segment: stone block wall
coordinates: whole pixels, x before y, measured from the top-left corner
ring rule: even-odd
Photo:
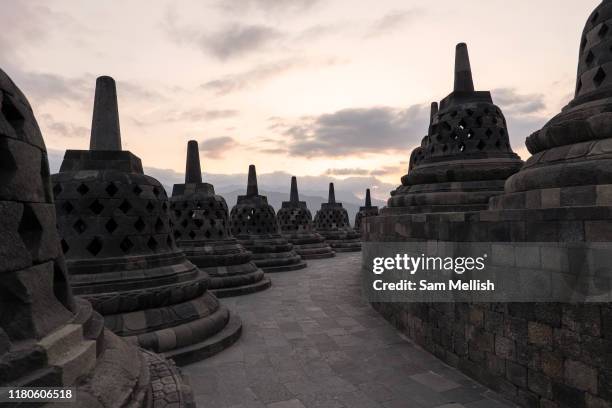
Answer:
[[[510,303],[377,303],[372,306],[402,332],[440,359],[520,405],[526,407],[551,408],[564,407],[581,408],[612,407],[612,304]]]

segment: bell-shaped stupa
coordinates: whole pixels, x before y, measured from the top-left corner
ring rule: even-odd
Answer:
[[[505,186],[505,194],[492,200],[491,209],[531,209],[565,207],[612,206],[612,1],[603,1],[592,13],[588,19],[581,38],[575,95],[574,99],[542,128],[527,138],[526,145],[532,155],[520,171],[508,179]]]
[[[293,245],[296,252],[304,259],[312,259],[327,258],[335,256],[333,249],[325,242],[325,238],[315,231],[312,219],[312,215],[305,202],[299,200],[299,196],[296,177],[294,175],[291,180],[290,200],[282,203],[282,208],[278,211],[277,216],[279,222],[282,235]]]
[[[330,182],[329,186],[328,203],[321,203],[321,209],[317,211],[314,220],[315,230],[321,234],[336,252],[355,252],[361,250],[361,244],[360,233],[351,228],[348,213],[341,203],[335,201],[335,195],[334,184]]]
[[[252,260],[252,254],[244,249],[231,234],[228,208],[224,197],[215,194],[214,186],[208,183],[203,183],[200,164],[198,142],[193,140],[188,142],[185,184],[174,184],[170,205],[171,214],[174,225],[174,236],[178,245],[185,253],[190,261],[210,276],[209,289],[219,297],[242,295],[270,288],[270,279],[264,276],[264,272],[256,266]]]
[[[280,233],[279,224],[273,207],[268,204],[266,196],[259,195],[255,165],[249,165],[247,191],[246,195],[238,196],[237,203],[232,209],[230,215],[232,233],[245,248],[252,253],[255,264],[267,272],[279,272],[300,269],[306,267],[306,263],[302,259],[293,249],[293,245],[286,240]]]
[[[361,206],[355,217],[354,227],[359,233],[363,233],[363,222],[365,218],[379,215],[379,210],[377,206],[372,206],[370,189],[366,189],[365,206]]]
[[[59,228],[73,291],[91,302],[94,308],[104,316],[106,326],[116,333],[143,347],[175,358],[179,363],[206,357],[229,345],[239,337],[241,329],[240,319],[228,312],[208,290],[210,278],[191,263],[176,245],[166,192],[159,182],[143,173],[141,160],[130,152],[121,150],[121,142],[115,82],[111,77],[101,77],[97,80],[91,136],[90,150],[67,150],[58,175],[53,175],[53,184]]]
[[[505,180],[521,168],[522,160],[511,150],[505,118],[500,108],[493,103],[490,91],[475,91],[466,43],[460,43],[456,48],[454,91],[441,101],[438,109],[437,103],[432,104],[431,119],[428,134],[422,142],[421,146],[416,148],[411,155],[408,175],[402,176],[402,185],[392,193],[384,213],[438,212],[480,210],[486,209],[490,198],[503,192]]]
[[[6,74],[0,69],[0,234],[0,387],[51,387],[75,389],[76,398],[61,405],[82,408],[147,407],[193,407],[189,389],[172,363],[153,353],[140,350],[104,329],[103,320],[85,300],[73,297],[68,282],[67,272],[56,226],[56,218],[46,148],[37,123],[27,99]],[[1,390],[0,395],[8,406],[23,405],[7,403]]]

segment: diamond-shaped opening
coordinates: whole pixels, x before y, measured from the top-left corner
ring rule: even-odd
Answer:
[[[74,210],[74,206],[68,201],[67,201],[63,203],[61,207],[65,214],[69,214]]]
[[[469,109],[466,110],[467,115],[471,117],[472,115],[473,117],[474,111],[470,109]]]
[[[154,204],[150,201],[149,200],[146,206],[146,208],[148,212],[152,212],[155,208]]]
[[[452,138],[450,139],[458,140],[459,138],[458,134],[456,132],[452,132],[450,136]]]
[[[118,226],[117,222],[113,219],[111,218],[105,225],[106,230],[110,233],[112,234],[118,227]]]
[[[29,251],[33,254],[37,254],[39,249],[42,236],[43,229],[37,216],[31,206],[27,204],[24,204],[22,216],[18,228],[18,232],[23,242]]]
[[[155,237],[150,237],[148,241],[147,242],[147,246],[151,251],[155,251],[156,250],[158,246],[158,242],[153,238]]]
[[[134,246],[133,242],[127,237],[123,239],[119,246],[121,250],[125,253],[128,253]]]
[[[89,208],[94,214],[98,215],[104,210],[104,206],[96,199],[89,207]]]
[[[479,149],[477,150],[482,150],[486,147],[486,143],[482,140],[480,140],[476,146]]]
[[[189,234],[188,234],[191,239],[194,239],[196,237],[196,233],[194,231],[190,231]]]
[[[85,184],[81,183],[77,189],[77,191],[80,195],[84,195],[88,193],[89,191],[89,189]]]
[[[111,182],[106,188],[105,190],[110,197],[112,197],[117,193],[119,189],[118,188],[115,184]]]
[[[126,200],[124,200],[119,207],[120,210],[125,214],[132,208],[131,204]]]
[[[135,195],[139,196],[142,192],[143,191],[142,188],[141,188],[137,185],[132,189],[134,190],[132,190]]]
[[[500,136],[504,137],[506,136],[506,132],[505,129],[501,128],[499,131]]]
[[[590,66],[595,58],[594,54],[589,49],[589,51],[585,59],[585,62]]]
[[[61,193],[63,189],[61,185],[58,183],[54,185],[53,189],[53,193],[56,198],[60,193]]]
[[[164,212],[167,211],[168,207],[167,203],[164,201],[162,204],[162,209]]]
[[[467,124],[463,119],[459,122],[458,127],[460,128],[458,129],[464,130],[466,128]]]
[[[202,203],[199,201],[197,201],[195,205],[196,210],[197,209],[201,209],[202,207]]]
[[[470,139],[473,137],[473,131],[470,129],[468,129],[467,134],[467,138]]]
[[[158,187],[154,187],[153,189],[153,193],[156,197],[159,196],[160,192],[160,189]]]
[[[490,138],[491,137],[493,133],[491,129],[489,128],[485,131],[485,136],[486,134],[487,138]]]
[[[173,240],[171,235],[167,235],[166,242],[168,248],[172,248],[173,246]]]
[[[598,31],[598,35],[601,39],[602,38],[608,33],[609,29],[610,28],[606,25],[608,24],[603,23]]]
[[[94,239],[90,242],[86,248],[92,255],[97,256],[100,252],[101,251],[103,246],[102,242],[98,237],[94,237]]]
[[[174,230],[174,235],[175,239],[181,238],[179,237],[182,235],[181,232],[177,231],[179,230]]]
[[[188,224],[188,222],[186,219],[181,222],[181,226],[184,228],[186,228]]]
[[[211,236],[211,234],[209,230],[208,229],[205,233],[206,238],[210,238]]]
[[[599,16],[599,12],[597,10],[593,15],[590,21],[594,24],[598,20]]]
[[[461,143],[459,146],[459,151],[461,152],[465,151],[466,147],[464,143]]]
[[[79,234],[81,234],[87,229],[87,225],[85,223],[82,219],[78,219],[72,226],[75,231]]]
[[[495,144],[496,148],[500,149],[499,148],[501,147],[501,143],[498,139]]]
[[[157,218],[157,220],[155,224],[155,229],[157,233],[162,232],[164,228],[164,224],[163,221],[159,218]]]
[[[180,210],[176,210],[174,211],[175,215],[176,218],[180,218],[181,214],[182,216],[182,211]]]
[[[67,242],[63,239],[61,241],[61,245],[63,253],[66,254],[69,250],[70,248]]]
[[[134,227],[138,232],[142,232],[146,226],[146,225],[142,218],[140,216],[137,221],[134,223]]]
[[[449,147],[445,144],[444,143],[442,150],[443,152],[447,152],[448,148]]]
[[[24,117],[20,111],[13,103],[7,93],[2,92],[2,96],[1,103],[2,103],[1,110],[2,114],[17,134],[22,135],[25,121]]]
[[[483,118],[482,116],[478,116],[476,119],[476,124],[480,127],[482,127],[483,123]]]
[[[593,78],[594,84],[595,82],[596,87],[599,87],[605,79],[606,78],[606,74],[604,70],[600,67],[597,72]]]

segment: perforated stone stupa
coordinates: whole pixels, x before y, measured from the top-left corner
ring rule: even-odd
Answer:
[[[178,245],[185,253],[190,261],[210,276],[209,289],[219,297],[247,294],[269,288],[271,284],[270,279],[264,276],[264,272],[256,266],[252,260],[252,254],[244,249],[231,234],[228,208],[224,198],[215,194],[214,186],[208,183],[203,183],[197,141],[188,141],[185,184],[174,184],[170,205],[171,214],[174,225],[174,235]]]
[[[355,252],[361,250],[361,244],[360,233],[351,228],[347,210],[343,208],[342,203],[335,202],[335,195],[334,184],[330,182],[329,186],[328,203],[321,203],[321,209],[317,211],[314,220],[314,224],[317,232],[319,232],[336,252]]]
[[[160,356],[149,352],[144,352],[105,330],[101,316],[94,312],[88,302],[72,296],[56,227],[56,220],[46,148],[37,123],[27,99],[6,74],[0,69],[0,233],[2,237],[0,241],[0,387],[76,387],[76,401],[65,404],[80,408],[151,407],[192,407],[189,389],[174,366]],[[153,393],[153,387],[164,385]]]
[[[489,197],[503,193],[504,181],[521,167],[523,161],[511,150],[505,118],[501,110],[493,102],[489,91],[475,91],[472,76],[468,52],[466,44],[460,43],[456,48],[454,91],[440,102],[439,111],[436,104],[432,104],[431,122],[427,136],[423,140],[421,146],[416,148],[411,155],[409,172],[402,179],[402,185],[391,194],[386,212],[408,213],[413,212],[434,212],[480,210],[487,208]]]
[[[246,195],[238,196],[237,203],[232,209],[230,215],[232,233],[245,248],[252,253],[255,264],[267,272],[277,272],[301,269],[307,265],[293,249],[293,245],[281,236],[279,224],[273,207],[268,204],[266,196],[259,195],[255,165],[249,165],[247,190]]]
[[[91,136],[90,150],[67,150],[58,175],[53,175],[53,189],[63,250],[66,256],[71,285],[75,293],[89,300],[95,309],[103,315],[106,326],[114,332],[143,347],[175,358],[179,363],[208,356],[231,344],[240,335],[241,325],[239,318],[230,314],[208,290],[210,279],[208,275],[194,266],[176,246],[166,193],[163,187],[157,180],[144,174],[140,159],[128,151],[122,151],[115,83],[111,77],[101,77],[97,80]]]
[[[307,207],[306,202],[299,200],[299,196],[296,177],[292,177],[291,181],[290,200],[282,203],[282,207],[278,212],[277,216],[280,226],[282,235],[292,243],[296,252],[304,259],[312,259],[327,258],[335,256],[335,253],[329,245],[325,242],[325,238],[315,231],[310,210]]]
[[[365,218],[379,215],[379,210],[377,206],[372,206],[370,189],[366,189],[365,206],[361,206],[355,217],[354,227],[359,233],[363,233],[363,222]]]

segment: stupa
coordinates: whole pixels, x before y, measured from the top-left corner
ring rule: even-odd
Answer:
[[[103,315],[107,327],[117,334],[140,346],[174,358],[179,364],[206,357],[230,345],[239,337],[241,330],[240,318],[228,312],[208,290],[210,277],[193,265],[175,243],[166,192],[159,182],[143,173],[141,160],[131,152],[122,150],[115,82],[111,77],[99,77],[97,81],[92,125],[90,150],[67,150],[59,173],[52,176],[59,230],[73,291],[91,302],[95,310]]]
[[[314,224],[317,232],[321,234],[336,252],[356,252],[361,250],[361,244],[360,233],[351,228],[347,210],[343,208],[342,203],[335,202],[335,196],[334,183],[329,183],[328,203],[321,203],[321,209],[317,211],[314,220]]]
[[[282,235],[293,245],[296,252],[304,259],[312,259],[329,258],[335,256],[335,253],[329,245],[325,242],[325,238],[316,232],[313,225],[311,212],[307,207],[306,202],[299,200],[299,196],[296,177],[294,175],[291,179],[290,200],[282,203],[282,207],[277,214]]]
[[[268,204],[266,196],[259,195],[255,165],[249,165],[247,190],[246,195],[238,196],[237,203],[232,209],[230,215],[232,233],[245,248],[252,253],[255,264],[266,272],[277,272],[301,269],[307,265],[293,249],[293,245],[281,236],[278,221],[273,207]]]
[[[408,174],[402,177],[402,185],[392,193],[385,213],[437,212],[480,210],[487,209],[489,197],[503,193],[505,180],[520,169],[523,161],[511,150],[505,117],[499,107],[494,104],[489,91],[475,91],[466,43],[461,43],[456,46],[454,91],[440,102],[439,111],[437,104],[432,104],[431,121],[428,134],[411,155]]]
[[[153,353],[140,350],[104,329],[103,320],[85,300],[73,297],[68,282],[68,277],[57,231],[46,148],[37,123],[27,99],[7,75],[0,69],[0,231],[2,236],[0,247],[0,387],[45,387],[72,388],[76,390],[76,400],[66,401],[64,406],[83,408],[148,407],[193,407],[189,388],[172,363]],[[13,404],[5,402],[3,406],[33,406],[34,404]]]
[[[170,209],[174,227],[174,235],[178,245],[185,253],[190,261],[210,276],[209,288],[217,297],[233,296],[251,293],[269,288],[271,284],[270,279],[264,276],[264,272],[256,266],[252,260],[252,254],[244,249],[231,234],[228,208],[224,197],[215,194],[214,186],[208,183],[203,183],[197,141],[188,141],[185,184],[175,184],[170,201]]]
[[[366,189],[365,206],[360,207],[358,212],[355,217],[354,227],[359,233],[363,233],[363,220],[368,217],[376,216],[379,214],[379,210],[377,206],[372,206],[370,189]]]
[[[575,97],[562,111],[525,141],[532,155],[521,169],[506,180],[503,193],[491,196],[487,210],[408,214],[386,212],[370,221],[364,240],[369,243],[400,242],[432,250],[491,254],[488,267],[496,272],[497,294],[518,283],[503,302],[481,293],[469,298],[473,302],[437,303],[373,303],[374,307],[408,336],[443,360],[485,384],[520,406],[606,407],[612,405],[612,379],[609,359],[604,358],[612,347],[609,321],[612,314],[612,292],[610,288],[612,239],[612,49],[612,0],[604,0],[588,17],[580,44]]]

